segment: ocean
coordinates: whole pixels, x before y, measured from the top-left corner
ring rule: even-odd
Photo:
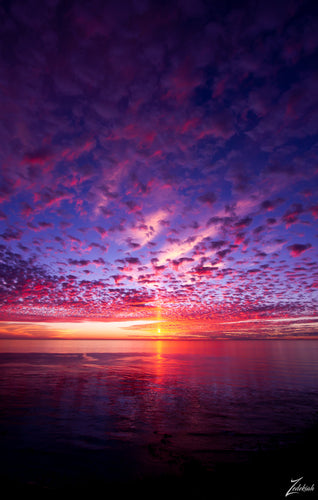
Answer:
[[[134,491],[141,497],[190,498],[284,498],[292,481],[302,477],[302,482],[316,485],[312,492],[298,492],[299,497],[314,498],[318,491],[318,473],[309,454],[317,443],[318,403],[318,340],[33,340],[2,340],[0,347],[0,391],[1,483],[15,490],[45,494],[57,492],[98,491],[105,499],[109,493],[125,498]]]

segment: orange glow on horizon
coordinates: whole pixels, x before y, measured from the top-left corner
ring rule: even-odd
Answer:
[[[96,321],[66,322],[22,322],[16,321],[0,323],[0,337],[5,338],[25,338],[78,339],[91,339],[125,338],[130,337],[130,331],[134,334],[139,333],[143,336],[144,331],[140,328],[154,323],[158,323],[158,320],[150,320],[137,320],[115,321],[108,322]]]
[[[158,339],[162,340],[169,339],[203,339],[246,338],[250,339],[257,338],[287,338],[291,337],[314,338],[318,337],[318,316],[293,317],[289,318],[240,319],[226,322],[218,322],[210,320],[162,320],[161,315],[161,309],[158,308],[156,318],[151,319],[114,321],[106,322],[102,321],[56,322],[28,322],[16,321],[0,322],[0,338],[25,339],[129,339]]]

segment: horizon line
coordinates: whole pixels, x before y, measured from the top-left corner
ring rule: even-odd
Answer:
[[[22,340],[30,341],[34,340],[57,341],[61,340],[74,341],[210,341],[235,340],[239,341],[242,340],[273,340],[318,340],[318,332],[314,334],[300,335],[291,336],[292,335],[258,336],[242,336],[236,335],[230,336],[206,337],[176,336],[175,338],[169,337],[117,337],[106,337],[102,338],[94,337],[71,337],[25,337],[21,336],[17,337],[0,337],[0,340]]]

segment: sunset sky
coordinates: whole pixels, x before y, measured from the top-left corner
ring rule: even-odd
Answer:
[[[308,326],[318,317],[318,142],[318,5],[316,1],[288,0],[237,2],[199,0],[155,1],[8,0],[1,2],[0,101],[0,271],[0,336],[50,336],[48,331],[70,331],[76,325],[110,323],[107,332],[149,324],[149,334],[160,330],[157,320],[180,332],[183,324],[201,333],[211,324],[227,325],[230,330],[237,321],[266,324],[267,332],[278,318]]]

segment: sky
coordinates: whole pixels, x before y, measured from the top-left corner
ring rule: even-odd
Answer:
[[[0,336],[37,336],[56,325],[116,323],[131,328],[145,324],[158,331],[157,321],[172,325],[196,325],[195,331],[202,332],[210,324],[226,325],[244,321],[256,323],[303,318],[304,326],[318,317],[318,197],[318,71],[318,6],[316,1],[288,0],[239,2],[198,0],[158,1],[3,0],[0,7],[0,169]]]

